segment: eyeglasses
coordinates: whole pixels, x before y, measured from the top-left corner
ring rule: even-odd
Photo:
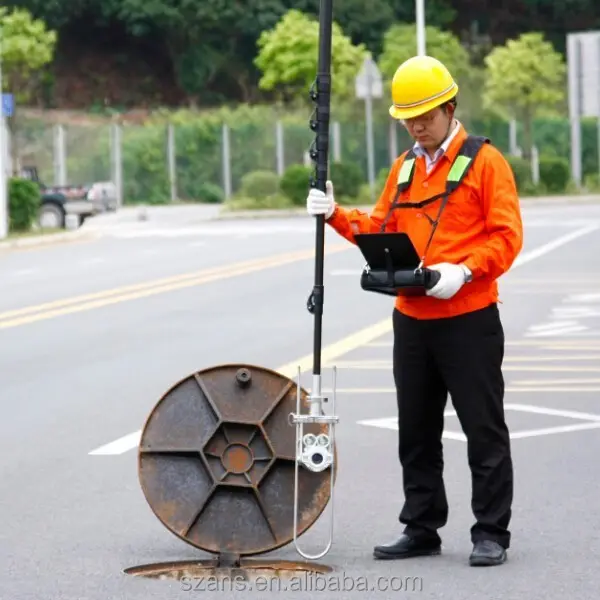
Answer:
[[[423,115],[404,120],[404,124],[408,127],[413,127],[419,125],[427,126],[431,125],[436,121],[440,114],[440,111],[435,110]]]

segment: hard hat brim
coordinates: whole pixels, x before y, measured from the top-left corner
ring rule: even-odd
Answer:
[[[394,105],[390,106],[389,113],[395,119],[401,120],[413,118],[424,114],[447,102],[456,96],[458,92],[458,85],[454,84],[445,94],[435,97],[435,98],[413,106],[407,107],[401,107]]]

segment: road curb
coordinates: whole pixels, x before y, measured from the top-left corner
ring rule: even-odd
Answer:
[[[208,219],[211,221],[240,220],[266,219],[273,218],[288,218],[306,215],[306,209],[260,209],[244,211],[226,211]]]
[[[288,218],[302,216],[306,216],[306,208],[299,208],[297,209],[261,209],[242,211],[225,211],[209,219],[213,221],[236,220],[252,220],[265,219]],[[596,195],[551,196],[543,196],[523,197],[520,199],[522,207],[527,207],[545,205],[564,204],[568,205],[585,204],[600,204],[600,194]],[[367,212],[372,211],[373,205],[348,205],[344,208],[352,208]]]
[[[88,232],[75,231],[69,232],[26,237],[0,242],[0,251],[4,251],[23,248],[46,246],[79,241],[95,239],[100,236],[96,233]]]

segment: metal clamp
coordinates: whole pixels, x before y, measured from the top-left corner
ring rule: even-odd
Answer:
[[[334,517],[335,444],[335,426],[339,421],[339,417],[335,415],[335,407],[337,376],[337,369],[333,366],[332,401],[332,415],[326,415],[323,411],[323,403],[329,400],[321,394],[321,376],[314,376],[313,389],[309,398],[309,414],[301,414],[301,370],[299,366],[297,384],[297,399],[296,412],[289,415],[290,424],[296,424],[296,444],[294,494],[294,544],[299,554],[305,558],[311,560],[319,559],[329,552],[333,541]],[[330,481],[330,527],[329,540],[324,550],[315,555],[308,554],[299,547],[298,540],[298,505],[299,489],[298,480],[300,467],[319,474],[329,468],[331,476]],[[327,425],[327,433],[316,435],[310,433],[304,434],[304,424],[320,424]]]

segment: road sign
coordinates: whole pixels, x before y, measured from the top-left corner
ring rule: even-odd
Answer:
[[[592,31],[567,35],[569,83],[569,100],[571,117],[600,117],[600,31]]]
[[[375,62],[368,56],[365,60],[362,67],[355,80],[356,96],[358,99],[379,98],[383,97],[383,84],[381,74]]]
[[[580,186],[582,181],[581,136],[581,129],[580,118],[585,117],[596,117],[600,120],[600,31],[590,31],[578,33],[567,34],[568,85],[569,111],[571,126],[571,167],[573,180]]]
[[[13,94],[2,94],[1,99],[2,99],[1,106],[2,116],[7,117],[12,117],[14,113],[14,98]]]

